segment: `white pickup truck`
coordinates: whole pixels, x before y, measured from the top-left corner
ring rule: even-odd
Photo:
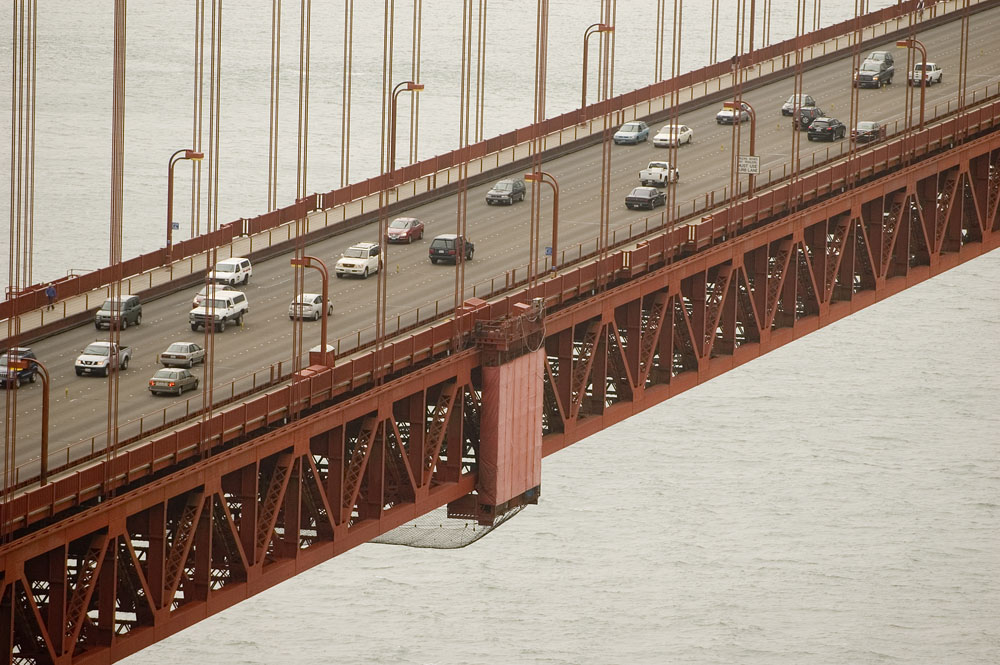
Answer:
[[[654,186],[661,187],[671,183],[676,183],[679,179],[679,170],[666,161],[650,161],[646,169],[641,170],[639,174],[640,182],[642,186]]]
[[[926,78],[926,86],[928,87],[936,83],[941,83],[943,79],[943,70],[938,64],[931,62],[923,63],[919,62],[914,65],[914,68],[910,75],[908,82],[911,85],[920,85],[921,77]]]
[[[127,346],[116,347],[113,343],[105,341],[95,341],[87,346],[75,362],[75,371],[78,376],[86,374],[95,374],[103,376],[108,376],[111,367],[116,366],[121,370],[127,369],[132,355],[131,347]]]

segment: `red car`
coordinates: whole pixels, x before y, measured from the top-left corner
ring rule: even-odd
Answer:
[[[391,243],[411,243],[414,239],[418,240],[422,239],[424,230],[424,224],[416,218],[401,217],[394,220],[390,223],[387,233],[387,240]]]

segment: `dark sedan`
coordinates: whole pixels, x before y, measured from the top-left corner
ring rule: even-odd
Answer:
[[[845,138],[847,132],[847,128],[842,122],[834,118],[822,117],[812,122],[808,130],[808,137],[809,141],[822,140],[832,141]]]
[[[817,107],[806,107],[804,108],[800,108],[798,118],[793,119],[794,126],[803,131],[807,130],[816,119],[826,116],[823,110]]]
[[[654,187],[635,187],[625,199],[626,207],[630,209],[639,208],[645,208],[651,210],[658,206],[665,205],[665,200],[666,196],[664,192]]]
[[[871,143],[881,141],[886,138],[886,127],[877,121],[861,121],[851,133],[851,139],[856,143]]]
[[[388,227],[387,236],[387,241],[391,243],[412,243],[413,241],[422,239],[424,231],[424,224],[416,218],[402,217],[393,220]]]

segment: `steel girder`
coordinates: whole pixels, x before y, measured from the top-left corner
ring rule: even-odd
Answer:
[[[476,349],[444,356],[397,378],[329,406],[316,396],[356,379],[337,379],[336,369],[309,367],[310,380],[289,387],[282,400],[225,416],[202,433],[223,441],[258,422],[265,433],[206,458],[179,455],[200,442],[183,438],[170,449],[177,470],[44,527],[0,548],[0,648],[3,662],[47,663],[112,662],[428,511],[467,496],[476,488],[482,356]],[[457,322],[434,333],[428,347],[410,347],[409,354],[430,359],[432,350],[460,324],[468,330],[473,319],[500,316],[535,297],[546,299],[543,452],[549,454],[691,387],[1000,245],[1000,135],[994,133],[937,155],[728,240],[702,248],[681,228],[496,304],[470,304],[458,313]],[[304,405],[300,419],[273,418],[291,403]],[[701,250],[675,261],[684,248]],[[393,350],[392,364],[406,354]]]
[[[1000,137],[993,136],[942,154],[893,175],[829,198],[820,204],[676,262],[649,269],[660,260],[655,249],[641,245],[623,260],[623,272],[641,271],[640,276],[619,283],[600,295],[547,316],[545,345],[544,454],[549,454],[669,397],[961,263],[1000,246]]]

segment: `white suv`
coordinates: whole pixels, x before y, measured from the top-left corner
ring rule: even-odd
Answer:
[[[291,302],[289,306],[288,313],[289,319],[293,320],[296,318],[319,320],[323,313],[323,303],[322,294],[309,293],[305,293]],[[333,311],[332,302],[328,306],[327,315],[332,315]]]
[[[221,284],[232,286],[239,284],[247,285],[252,274],[252,267],[251,263],[248,259],[240,257],[228,258],[217,263],[212,271],[208,275],[208,280]]]
[[[338,260],[335,266],[336,277],[340,278],[346,275],[356,275],[366,278],[371,274],[377,272],[381,266],[380,248],[377,243],[363,242],[349,247]]]

